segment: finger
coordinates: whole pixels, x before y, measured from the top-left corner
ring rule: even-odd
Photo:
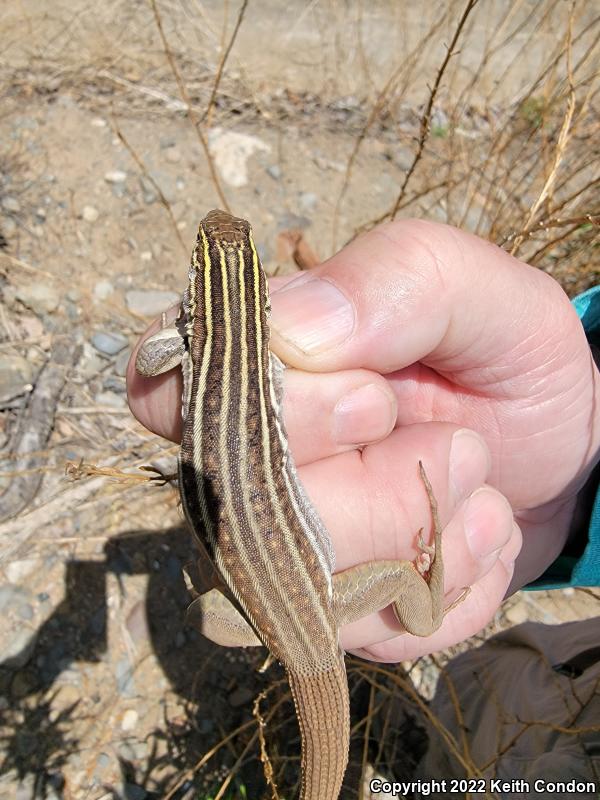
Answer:
[[[397,420],[397,406],[394,393],[388,383],[381,375],[365,370],[348,370],[335,373],[318,374],[295,370],[286,370],[284,374],[284,419],[292,452],[297,466],[381,440],[391,432]]]
[[[448,226],[417,220],[407,220],[384,225],[355,240],[325,263],[283,286],[272,294],[273,349],[288,363],[307,370],[335,370],[361,367],[388,373],[422,360],[440,372],[461,371],[463,386],[497,384],[498,376],[490,367],[508,362],[516,370],[523,346],[546,348],[551,355],[556,343],[553,333],[558,318],[568,317],[574,326],[577,318],[564,292],[549,276],[523,263],[488,242]],[[506,325],[507,314],[519,324]]]
[[[129,407],[137,420],[149,430],[169,440],[177,442],[181,441],[182,423],[181,411],[182,385],[182,376],[180,367],[155,377],[140,376],[134,367],[138,351],[145,340],[160,329],[161,321],[156,319],[140,338],[132,352],[127,368],[126,381]],[[166,312],[167,324],[177,316],[179,306],[174,306]]]

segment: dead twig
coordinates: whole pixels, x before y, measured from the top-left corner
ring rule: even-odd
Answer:
[[[206,137],[202,130],[202,122],[195,112],[184,83],[167,40],[162,23],[162,18],[155,0],[150,0],[155,20],[166,56],[178,86],[181,97],[187,107],[186,115],[190,120],[202,147],[205,153],[212,181],[223,208],[227,211],[231,210],[220,183]]]

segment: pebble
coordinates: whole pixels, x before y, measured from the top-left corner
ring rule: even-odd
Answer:
[[[33,369],[31,364],[23,357],[15,353],[4,353],[0,361],[0,402],[7,402],[31,391],[33,376]]]
[[[157,198],[157,193],[155,188],[151,181],[145,176],[141,176],[139,180],[140,186],[141,187],[144,201],[147,204],[151,204],[155,202]]]
[[[99,211],[93,206],[89,205],[85,205],[82,210],[82,217],[86,222],[93,223],[97,221],[99,216]]]
[[[4,569],[4,573],[10,583],[20,583],[35,570],[40,568],[40,560],[37,558],[21,558],[16,561],[9,561],[9,562]]]
[[[24,626],[20,626],[17,630],[3,632],[2,659],[2,666],[11,669],[19,669],[25,666],[32,656],[35,646],[37,637],[36,632]]]
[[[150,261],[153,259],[153,255],[152,251],[148,250],[140,252],[140,257],[142,261]]]
[[[96,283],[93,290],[93,294],[95,299],[101,301],[106,299],[113,294],[114,290],[114,286],[109,280],[103,280]]]
[[[2,198],[2,206],[4,210],[10,213],[17,213],[21,211],[21,206],[19,202],[15,197],[11,196],[6,196]]]
[[[299,197],[299,201],[300,209],[305,213],[309,213],[313,212],[318,202],[318,197],[315,193],[309,192],[302,192]]]
[[[28,603],[24,603],[19,609],[19,616],[25,620],[29,620],[33,619],[34,614],[34,610],[32,606]]]
[[[123,783],[123,797],[127,798],[127,800],[144,800],[148,797],[146,790],[142,787],[136,784],[128,783]]]
[[[115,375],[121,377],[125,377],[127,372],[128,363],[131,355],[129,350],[123,350],[117,357],[114,364],[114,371]]]
[[[134,730],[138,723],[138,713],[133,709],[127,709],[123,715],[121,722],[121,729],[124,731],[130,731]]]
[[[60,299],[58,292],[55,288],[42,282],[33,284],[20,286],[16,289],[15,295],[18,300],[33,311],[41,313],[52,313],[57,309]]]
[[[109,183],[114,184],[124,183],[127,177],[126,171],[118,170],[112,170],[105,173],[104,177],[105,181]]]
[[[2,232],[5,236],[10,237],[15,233],[17,229],[17,225],[15,221],[9,217],[5,217],[2,222]]]
[[[145,602],[140,600],[133,607],[129,613],[126,620],[126,627],[135,645],[139,646],[149,641],[150,637],[146,612]]]
[[[177,199],[177,190],[175,178],[170,174],[161,170],[152,170],[150,174],[152,178],[161,191],[164,196],[169,203],[174,203]],[[156,192],[152,184],[152,192]]]
[[[303,229],[310,226],[310,220],[306,217],[287,212],[284,212],[278,220],[278,228],[282,230],[298,228]]]
[[[178,163],[181,159],[181,152],[175,147],[168,147],[166,150],[166,160],[171,163]]]
[[[504,612],[507,619],[512,625],[517,625],[527,621],[529,615],[528,610],[523,602],[518,601],[507,608]]]
[[[96,404],[113,408],[120,409],[125,406],[125,401],[124,397],[112,391],[101,391],[95,395],[94,399]]]
[[[270,152],[271,148],[267,143],[257,137],[230,130],[225,130],[219,127],[215,127],[209,131],[208,141],[211,154],[214,158],[215,164],[224,181],[232,187],[237,188],[247,185],[249,180],[248,171],[248,160],[256,152]]]
[[[122,378],[115,375],[110,375],[103,381],[103,389],[107,391],[113,392],[118,394],[126,391],[125,383]],[[127,357],[129,357],[129,351],[126,352]]]
[[[82,356],[79,362],[78,367],[79,376],[83,379],[87,380],[97,375],[100,371],[106,367],[106,361],[88,342],[84,342]]]
[[[129,343],[127,338],[121,334],[109,332],[98,332],[91,338],[91,343],[96,350],[106,355],[110,356],[115,355],[128,346]]]
[[[282,172],[281,168],[277,164],[267,167],[266,171],[269,176],[275,180],[279,180],[281,178]]]
[[[4,583],[0,588],[0,613],[5,619],[8,611],[17,609],[21,603],[27,600],[30,596],[29,592],[23,587],[10,583]]]
[[[135,696],[135,686],[132,667],[128,658],[124,656],[115,664],[115,674],[118,692],[125,697],[131,697]]]
[[[82,694],[80,689],[76,686],[72,684],[60,685],[58,697],[61,710],[68,706],[72,706],[82,700]]]
[[[111,191],[114,197],[121,198],[125,197],[126,191],[126,186],[124,182],[120,182],[111,184]]]
[[[247,687],[237,687],[229,696],[229,704],[234,708],[247,704],[254,696],[254,692]]]
[[[143,316],[156,317],[173,305],[180,301],[180,295],[174,292],[157,290],[130,290],[125,294],[126,303],[129,310],[133,313]]]

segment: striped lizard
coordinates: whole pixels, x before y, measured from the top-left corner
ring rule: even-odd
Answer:
[[[183,375],[183,433],[178,465],[180,491],[185,517],[216,572],[215,587],[195,599],[188,612],[206,636],[221,644],[243,646],[264,645],[286,668],[301,734],[301,800],[334,800],[338,798],[348,758],[349,734],[349,699],[343,652],[338,641],[338,627],[392,604],[399,622],[411,633],[425,637],[438,628],[444,615],[441,530],[431,485],[419,461],[420,473],[428,495],[434,530],[434,546],[425,545],[419,532],[419,548],[430,556],[430,563],[391,560],[366,563],[334,575],[334,557],[329,535],[299,481],[289,450],[281,410],[283,365],[269,349],[269,304],[267,284],[247,221],[214,209],[201,221],[189,271],[189,282],[176,320],[145,341],[138,353],[135,367],[141,375],[157,375],[181,364]]]

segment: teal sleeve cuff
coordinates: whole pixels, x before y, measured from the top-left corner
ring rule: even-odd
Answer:
[[[600,586],[600,492],[597,487],[588,530],[587,542],[580,557],[561,555],[546,571],[540,578],[528,585],[526,589],[549,589],[573,586]],[[590,345],[600,346],[600,285],[590,289],[572,300],[573,305],[582,323]]]

